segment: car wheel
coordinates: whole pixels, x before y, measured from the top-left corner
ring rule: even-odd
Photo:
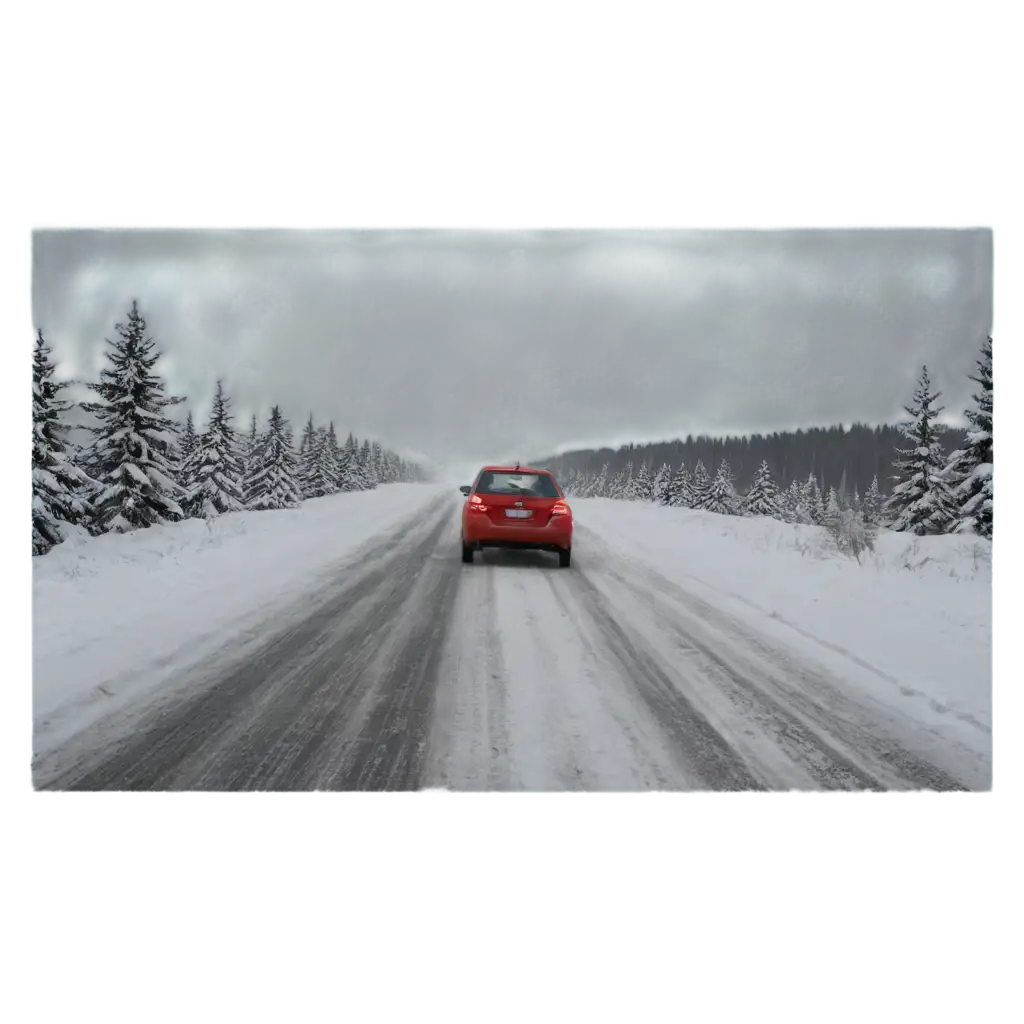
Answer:
[[[472,546],[468,546],[463,543],[462,550],[462,562],[468,564],[473,564],[474,550]]]
[[[566,568],[570,566],[571,556],[571,547],[569,548],[559,550],[558,554],[559,560],[559,566],[562,568]]]

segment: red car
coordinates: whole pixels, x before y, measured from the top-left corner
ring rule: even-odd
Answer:
[[[571,558],[573,526],[572,513],[564,495],[550,471],[517,466],[486,466],[480,472],[474,485],[459,488],[467,498],[462,515],[462,561],[472,564],[475,551],[485,548],[533,549],[557,552],[560,567],[569,567]]]

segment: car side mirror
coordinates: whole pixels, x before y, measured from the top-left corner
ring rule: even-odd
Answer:
[[[469,496],[471,492],[471,486],[467,485],[462,485],[459,489],[461,493],[465,496]]]

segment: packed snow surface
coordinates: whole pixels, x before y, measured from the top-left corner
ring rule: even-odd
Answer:
[[[364,542],[450,494],[450,488],[416,484],[391,484],[374,490],[338,494],[306,501],[297,509],[232,513],[208,521],[196,519],[132,532],[91,537],[84,531],[33,561],[33,680],[37,751],[126,699],[158,686],[190,661],[194,661],[337,572]]]
[[[459,560],[459,498],[454,485],[390,485],[371,491],[309,500],[296,510],[238,513],[114,536],[73,538],[33,562],[36,784],[93,788],[328,788],[587,789],[988,788],[991,784],[991,544],[964,535],[918,538],[884,532],[859,562],[837,553],[824,529],[610,500],[577,500],[573,566],[560,570],[552,554],[484,551],[468,566]]]
[[[789,524],[765,517],[746,518],[603,499],[574,501],[579,520],[617,551],[639,561],[741,619],[811,655],[828,660],[829,651],[873,669],[857,678],[879,698],[890,698],[902,707],[909,688],[939,715],[950,709],[965,712],[991,728],[992,633],[991,542],[971,535],[917,536],[882,530],[872,551],[861,554],[860,562],[838,553],[824,528]]]

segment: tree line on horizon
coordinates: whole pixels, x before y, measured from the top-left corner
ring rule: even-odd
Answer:
[[[836,427],[745,438],[692,438],[659,444],[574,452],[539,462],[556,473],[568,495],[652,502],[725,514],[770,516],[789,522],[829,526],[853,543],[869,543],[872,532],[881,527],[921,535],[968,531],[991,540],[993,511],[992,372],[992,337],[986,338],[973,380],[978,385],[973,408],[965,411],[969,426],[966,430],[949,429],[938,422],[940,393],[933,391],[927,368],[923,367],[910,405],[904,407],[909,418],[897,427]],[[735,453],[748,460],[756,453],[760,462],[741,487],[732,463]],[[890,450],[885,465],[878,466],[879,451]],[[821,465],[831,466],[831,478],[820,471]],[[863,469],[875,466],[867,484]],[[878,479],[887,477],[891,487],[884,489]]]
[[[134,300],[126,323],[118,323],[98,381],[85,383],[96,399],[74,404],[61,395],[70,382],[53,380],[56,364],[41,328],[37,328],[33,361],[33,457],[32,491],[33,555],[44,554],[67,537],[68,527],[82,527],[94,534],[128,531],[190,518],[210,518],[235,511],[295,508],[307,499],[344,491],[370,490],[381,484],[425,481],[424,469],[367,438],[360,442],[352,433],[340,444],[333,423],[317,425],[311,413],[296,447],[293,428],[277,405],[260,431],[254,414],[245,434],[234,430],[229,398],[219,380],[206,428],[198,432],[191,411],[182,425],[166,412],[186,399],[165,395],[165,384],[154,368],[161,357]],[[95,426],[69,422],[67,415],[77,408],[94,416]],[[67,437],[74,427],[92,434],[92,444],[78,446]]]

